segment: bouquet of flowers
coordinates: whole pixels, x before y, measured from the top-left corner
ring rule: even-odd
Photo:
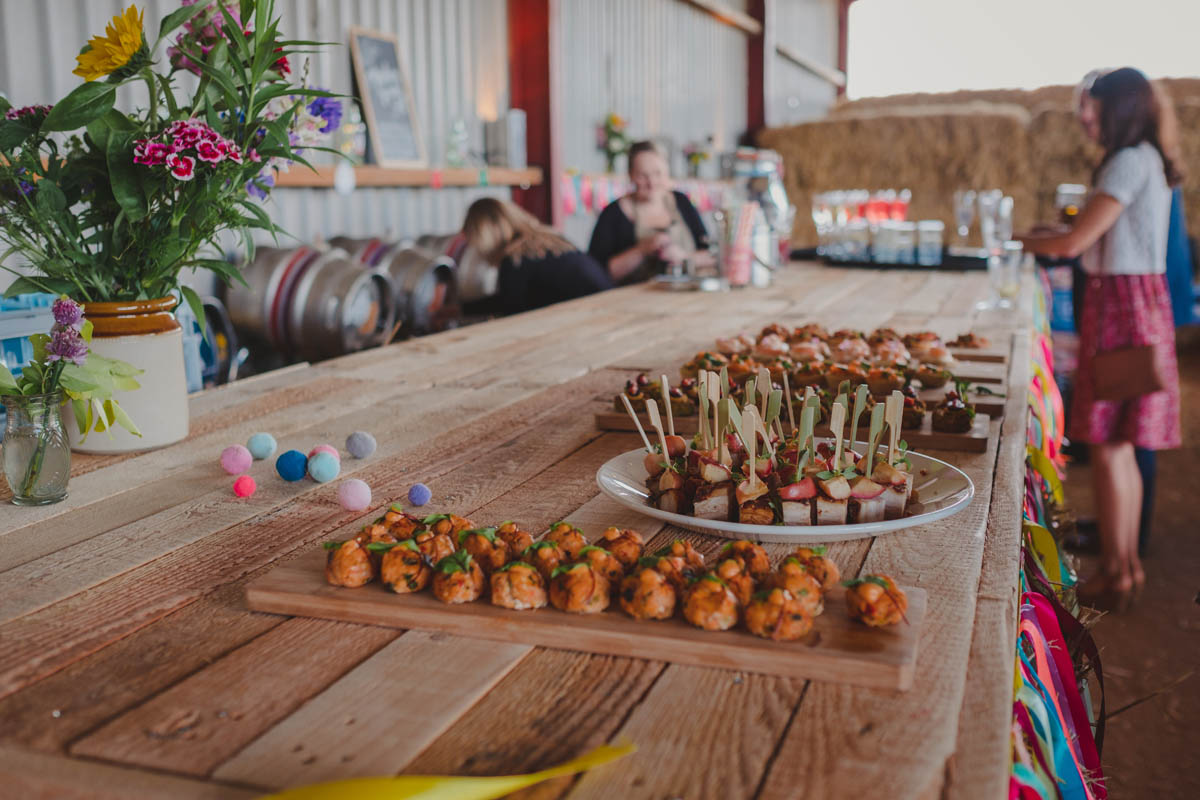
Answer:
[[[630,144],[626,130],[628,123],[623,117],[610,112],[605,118],[604,122],[600,129],[599,144],[606,157],[607,172],[611,173],[615,171],[615,164],[617,157],[628,152]]]
[[[688,169],[688,173],[690,177],[698,177],[700,165],[711,158],[710,146],[711,144],[711,139],[706,143],[691,142],[684,146],[682,151],[687,163]]]
[[[0,362],[0,393],[11,410],[32,410],[42,418],[30,420],[34,441],[28,459],[17,467],[20,477],[14,482],[10,468],[16,460],[5,452],[5,469],[15,495],[33,495],[49,449],[57,445],[66,454],[68,447],[59,424],[59,391],[71,401],[77,424],[85,440],[92,430],[105,431],[117,424],[139,437],[139,430],[113,397],[114,392],[136,390],[140,385],[135,378],[141,371],[122,361],[105,358],[90,352],[93,324],[83,318],[83,307],[64,296],[53,303],[54,323],[49,333],[30,336],[34,354],[33,361],[24,367],[19,378],[15,378],[8,368]],[[5,449],[16,451],[20,445],[15,441],[5,441]],[[56,398],[47,403],[44,398]]]
[[[225,281],[244,280],[235,264],[201,254],[205,245],[216,247],[222,231],[240,231],[249,259],[253,257],[252,229],[280,232],[254,198],[264,198],[273,185],[275,172],[293,162],[307,164],[300,152],[320,146],[321,134],[333,131],[340,120],[340,107],[329,93],[292,81],[291,59],[320,43],[281,39],[273,0],[183,0],[183,6],[163,18],[154,40],[147,40],[141,11],[132,5],[79,53],[76,73],[87,81],[54,104],[13,108],[0,98],[0,261],[15,251],[32,263],[33,274],[17,278],[8,294],[42,291],[70,295],[81,301],[155,300],[178,289],[200,319],[204,318],[198,295],[177,280],[183,268],[209,269]],[[147,105],[129,114],[114,107],[117,89],[129,83],[145,83]],[[166,43],[166,65],[156,64],[151,55]],[[184,93],[179,76],[194,77],[195,90]]]

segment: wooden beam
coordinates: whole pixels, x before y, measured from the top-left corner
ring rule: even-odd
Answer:
[[[356,188],[373,187],[401,187],[424,188],[496,186],[533,187],[543,183],[543,171],[536,167],[521,169],[495,167],[463,168],[392,168],[365,164],[354,169]],[[335,184],[335,166],[320,166],[315,171],[299,167],[277,176],[275,186],[293,188],[333,188]]]
[[[777,44],[775,50],[778,55],[793,64],[811,73],[817,77],[835,86],[840,90],[844,90],[846,79],[844,71],[829,68],[807,57],[787,46],[782,44]]]
[[[754,36],[760,35],[763,31],[763,26],[752,16],[716,0],[683,0],[689,4],[711,15],[723,23],[740,30],[747,34]]]

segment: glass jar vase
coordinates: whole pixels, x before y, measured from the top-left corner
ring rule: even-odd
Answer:
[[[61,415],[63,396],[60,391],[42,395],[6,395],[2,399],[7,415],[3,444],[3,459],[4,473],[13,495],[12,502],[17,505],[32,506],[53,504],[66,498],[70,469],[70,447],[63,427]]]

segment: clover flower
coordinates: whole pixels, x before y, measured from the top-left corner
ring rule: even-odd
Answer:
[[[84,311],[81,305],[66,297],[58,298],[53,304],[52,312],[56,325],[63,327],[70,327],[78,330],[82,323]]]

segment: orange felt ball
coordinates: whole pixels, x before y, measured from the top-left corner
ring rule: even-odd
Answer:
[[[255,492],[257,487],[254,479],[248,475],[242,475],[234,481],[233,488],[234,493],[237,497],[244,498],[252,496]]]

